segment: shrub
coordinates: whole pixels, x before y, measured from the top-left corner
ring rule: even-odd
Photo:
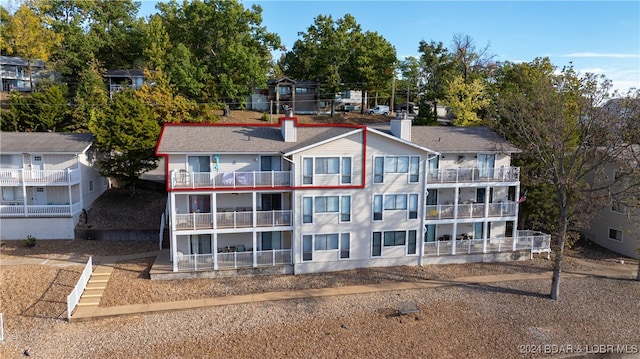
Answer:
[[[25,240],[23,240],[24,247],[35,247],[36,243],[36,239],[34,236],[30,235],[29,234]]]

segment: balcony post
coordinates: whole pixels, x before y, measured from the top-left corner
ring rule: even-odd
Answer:
[[[213,246],[212,250],[214,253],[214,270],[218,270],[218,245],[217,232],[214,232],[213,235]]]
[[[252,234],[252,265],[255,269],[257,266],[257,232],[254,231]]]

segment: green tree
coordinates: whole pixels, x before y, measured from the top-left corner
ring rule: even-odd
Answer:
[[[445,94],[444,100],[448,105],[451,110],[455,114],[454,125],[459,126],[465,126],[478,125],[481,120],[476,113],[490,104],[491,100],[486,94],[482,79],[478,78],[465,82],[463,76],[458,75],[447,85],[448,90]]]
[[[422,94],[420,108],[420,112],[417,117],[418,121],[425,124],[437,124],[437,109],[438,103],[443,101],[448,88],[447,86],[454,75],[453,69],[454,65],[454,60],[452,55],[442,42],[433,42],[428,43],[424,40],[420,42],[418,50],[421,53],[419,62],[420,66],[421,80],[423,85],[421,90]]]
[[[570,67],[562,69],[557,75],[548,59],[537,59],[533,62],[526,64],[505,63],[497,77],[499,93],[497,99],[498,119],[495,123],[498,132],[523,150],[522,156],[532,164],[522,173],[535,185],[546,185],[552,189],[557,212],[554,250],[555,256],[554,269],[550,297],[558,300],[560,292],[560,277],[569,229],[581,228],[599,206],[610,202],[610,191],[618,182],[627,177],[628,173],[620,172],[615,180],[606,177],[605,168],[623,153],[628,145],[620,141],[619,126],[612,126],[619,120],[609,112],[602,110],[602,106],[609,97],[610,82],[603,77],[591,74],[579,75]]]
[[[184,74],[183,78],[192,79],[187,85],[189,96],[198,95],[197,100],[203,102],[215,102],[228,104],[233,102],[242,104],[256,86],[261,87],[266,86],[266,75],[270,68],[271,51],[280,47],[280,39],[277,35],[267,32],[265,27],[261,26],[262,18],[262,7],[255,5],[246,10],[241,3],[234,1],[195,0],[178,5],[176,1],[158,4],[164,26],[174,47],[180,44],[185,46],[179,48],[180,54],[173,55],[176,59],[182,55],[189,56],[189,60],[183,59],[188,65],[185,72],[180,74],[175,69],[167,71],[173,80]],[[203,86],[199,91],[192,85],[199,81]]]
[[[154,151],[160,131],[160,125],[154,120],[150,108],[136,97],[132,90],[114,94],[112,101],[105,111],[94,113],[89,122],[89,127],[95,138],[95,144],[98,150],[108,155],[98,160],[98,166],[102,175],[120,180],[128,187],[131,195],[135,195],[137,182],[142,174],[157,167],[158,159],[155,155]]]
[[[69,109],[66,102],[67,98],[67,89],[65,84],[52,84],[45,86],[39,86],[37,90],[28,95],[21,94],[16,91],[11,92],[9,100],[9,113],[5,123],[3,120],[3,130],[26,132],[24,131],[44,132],[48,131],[57,132],[67,131],[69,127]]]
[[[88,123],[90,118],[96,114],[96,111],[103,111],[107,104],[109,97],[103,79],[104,70],[102,69],[97,61],[91,61],[86,69],[81,72],[74,100],[74,106],[72,116],[73,122],[71,130],[84,132],[88,130]]]

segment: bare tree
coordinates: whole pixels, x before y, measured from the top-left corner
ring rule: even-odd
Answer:
[[[604,109],[603,105],[609,101],[611,82],[602,76],[591,74],[579,75],[570,67],[564,68],[557,74],[548,59],[537,59],[530,63],[520,64],[505,64],[498,77],[497,111],[496,130],[523,150],[523,156],[529,164],[525,169],[524,173],[534,185],[545,185],[551,188],[557,212],[554,247],[555,259],[550,297],[555,300],[560,296],[560,276],[562,269],[565,244],[570,229],[581,228],[603,206],[611,200],[611,189],[630,177],[632,171],[619,171],[613,180],[606,175],[606,167],[621,157],[630,146],[620,138],[621,128],[629,126],[626,119]],[[628,181],[627,190],[638,185]]]

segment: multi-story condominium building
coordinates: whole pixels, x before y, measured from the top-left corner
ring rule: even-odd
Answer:
[[[20,57],[0,56],[0,90],[7,92],[14,90],[23,91],[31,91],[32,84],[35,84],[40,78],[40,74],[44,68],[44,62],[37,60],[33,60],[29,61]]]
[[[510,155],[518,150],[488,129],[481,127],[412,127],[410,120],[396,119],[385,125],[374,126],[298,124],[296,118],[285,118],[277,125],[235,125],[165,124],[157,148],[157,154],[166,157],[170,248],[174,271],[209,271],[203,275],[217,275],[222,268],[250,268],[282,273],[308,273],[378,266],[415,265],[444,262],[501,260],[529,256],[531,249],[548,248],[549,235],[517,230],[519,187],[519,169],[510,166]]]
[[[0,132],[0,190],[1,194],[0,209],[0,235],[2,239],[23,239],[30,234],[38,239],[73,239],[75,227],[84,208],[88,208],[109,186],[109,180],[100,176],[95,166],[95,153],[92,146],[93,138],[92,134],[68,133],[34,133]]]

